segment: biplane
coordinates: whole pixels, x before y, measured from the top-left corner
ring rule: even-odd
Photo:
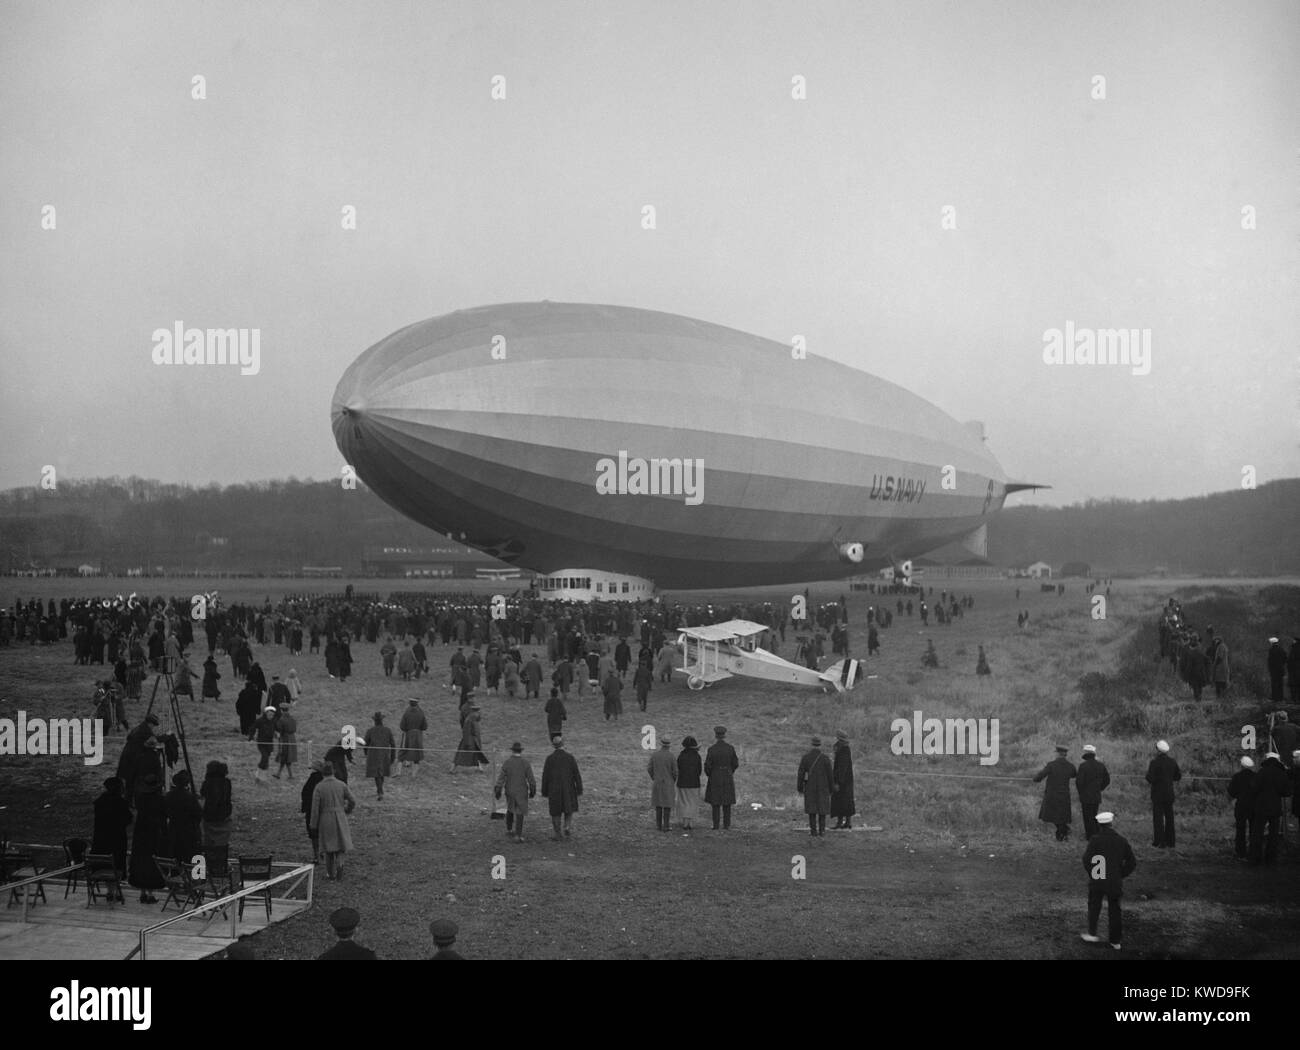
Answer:
[[[854,659],[843,660],[821,671],[790,662],[760,647],[757,640],[771,628],[751,621],[733,620],[713,625],[679,628],[677,646],[683,657],[683,665],[675,670],[685,674],[688,687],[696,691],[736,675],[811,686],[832,687],[839,693],[852,688],[865,674],[860,662]]]

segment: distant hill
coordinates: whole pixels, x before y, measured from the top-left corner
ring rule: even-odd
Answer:
[[[1042,559],[1058,569],[1067,562],[1087,562],[1094,574],[1147,573],[1163,568],[1171,575],[1300,575],[1300,479],[1284,479],[1249,490],[1228,491],[1195,498],[1166,501],[1105,500],[1058,508],[1020,506],[1003,511],[989,525],[988,559],[996,565],[1023,566]]]
[[[276,481],[204,488],[132,478],[61,480],[56,491],[27,488],[0,493],[0,572],[31,568],[75,569],[85,563],[110,572],[161,566],[169,572],[295,572],[306,566],[336,566],[355,574],[367,546],[431,547],[446,538],[405,518],[360,484],[348,491],[337,481]],[[1059,568],[1066,562],[1086,562],[1095,572],[1126,573],[1165,569],[1172,574],[1300,575],[1300,479],[1286,479],[1251,489],[1176,501],[1095,501],[1063,508],[1015,507],[994,518],[989,527],[988,560],[999,566],[1023,566],[1041,559]]]

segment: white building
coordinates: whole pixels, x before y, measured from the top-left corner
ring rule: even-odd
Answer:
[[[1040,561],[1032,564],[1024,570],[1024,575],[1035,578],[1052,578],[1052,568],[1048,563]]]

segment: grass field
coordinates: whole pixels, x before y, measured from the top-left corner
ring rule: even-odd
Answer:
[[[356,845],[342,883],[317,882],[317,906],[252,940],[262,958],[312,958],[333,941],[324,917],[344,903],[364,916],[358,939],[388,959],[430,955],[429,920],[447,916],[459,923],[462,953],[477,958],[805,957],[842,958],[1295,958],[1300,927],[1295,820],[1277,867],[1251,870],[1233,860],[1231,810],[1223,789],[1240,753],[1240,726],[1261,719],[1266,635],[1300,631],[1300,588],[1256,582],[1116,581],[1104,620],[1094,620],[1080,580],[1062,596],[1038,592],[1036,581],[995,581],[955,582],[976,604],[948,627],[897,615],[866,682],[842,697],[735,678],[694,694],[680,681],[655,687],[644,715],[627,688],[622,722],[605,723],[598,699],[570,700],[566,737],[587,784],[571,841],[551,843],[543,798],[535,801],[526,844],[506,843],[503,822],[489,820],[491,775],[447,772],[459,734],[444,646],[428,650],[434,676],[410,684],[382,676],[377,647],[354,642],[354,678],[330,681],[320,655],[290,658],[281,646],[254,647],[268,676],[296,666],[306,690],[297,710],[300,737],[318,757],[346,722],[364,728],[378,709],[394,727],[409,694],[419,697],[431,723],[425,746],[436,749],[417,778],[391,781],[382,804],[356,765],[350,784],[360,803],[351,820]],[[1086,894],[1077,798],[1073,839],[1061,845],[1036,817],[1042,789],[1028,781],[1061,742],[1077,763],[1083,743],[1095,744],[1114,781],[1103,799],[1138,854],[1138,871],[1126,882],[1125,951],[1103,953],[1080,942]],[[255,748],[237,735],[229,661],[221,656],[223,701],[186,706],[186,729],[196,771],[211,757],[228,757],[236,795],[232,853],[273,853],[278,861],[310,858],[296,782],[254,783]],[[647,723],[676,742],[690,732],[707,747],[714,723],[726,724],[741,761],[734,827],[656,834],[640,731]],[[110,737],[105,766],[91,769],[74,758],[0,758],[0,821],[15,840],[49,842],[90,831],[90,803],[116,762],[123,736]],[[77,668],[66,643],[0,650],[0,717],[87,715],[96,668]],[[1224,701],[1195,702],[1165,666],[1155,664],[1154,612],[1171,593],[1180,596],[1194,625],[1213,623],[1232,648],[1235,682]],[[795,787],[795,769],[813,733],[830,739],[841,728],[852,740],[857,777],[855,831],[811,839]],[[999,719],[1000,762],[987,768],[974,757],[893,755],[891,721],[922,716]],[[519,738],[539,777],[548,746],[540,703],[482,696],[484,745],[497,762]],[[1167,738],[1184,772],[1177,804],[1178,850],[1153,850],[1144,773],[1156,738]],[[227,600],[342,589],[345,581],[230,580],[140,589],[181,592],[217,586]],[[2,598],[82,594],[80,580],[7,580]],[[848,595],[854,654],[865,654],[865,593]],[[927,637],[933,640],[942,666],[929,671],[920,664]],[[974,674],[979,644],[984,644],[993,676]],[[746,591],[743,596],[789,601],[789,591]],[[835,599],[840,586],[813,588],[813,602]],[[389,584],[358,580],[358,591],[389,591]],[[806,879],[792,878],[796,856],[806,861]],[[496,857],[505,858],[505,878],[491,878]],[[1017,629],[1016,609],[1030,610],[1029,626]],[[104,581],[95,592],[118,593],[118,581]]]

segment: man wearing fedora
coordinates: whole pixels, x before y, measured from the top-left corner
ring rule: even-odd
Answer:
[[[660,749],[652,754],[649,759],[647,769],[652,782],[652,802],[656,815],[657,830],[664,832],[671,831],[672,810],[676,800],[676,785],[678,774],[677,761],[671,751],[671,741],[665,737],[660,739]]]
[[[523,745],[517,740],[511,747],[512,754],[503,763],[494,788],[495,798],[499,800],[504,796],[507,804],[506,821],[507,839],[523,842],[524,819],[528,811],[528,801],[536,795],[536,782],[531,765],[522,755]]]
[[[1087,943],[1101,943],[1102,939],[1097,933],[1102,901],[1106,900],[1108,908],[1109,942],[1111,949],[1120,950],[1122,939],[1122,917],[1121,913],[1122,881],[1136,869],[1136,859],[1130,844],[1113,827],[1114,813],[1102,812],[1097,815],[1098,832],[1089,840],[1082,859],[1089,881],[1088,908],[1088,931],[1080,936]]]
[[[578,810],[579,798],[583,791],[582,779],[575,759],[563,747],[563,737],[558,735],[552,739],[553,750],[544,763],[541,785],[541,792],[548,800],[553,827],[553,840],[560,840],[571,835],[572,815]],[[563,818],[563,830],[561,834],[561,818]]]
[[[1071,808],[1069,782],[1077,776],[1076,768],[1067,758],[1069,748],[1057,744],[1055,757],[1033,778],[1034,784],[1046,780],[1043,799],[1040,807],[1039,820],[1055,825],[1055,837],[1057,841],[1068,841],[1071,821]]]

